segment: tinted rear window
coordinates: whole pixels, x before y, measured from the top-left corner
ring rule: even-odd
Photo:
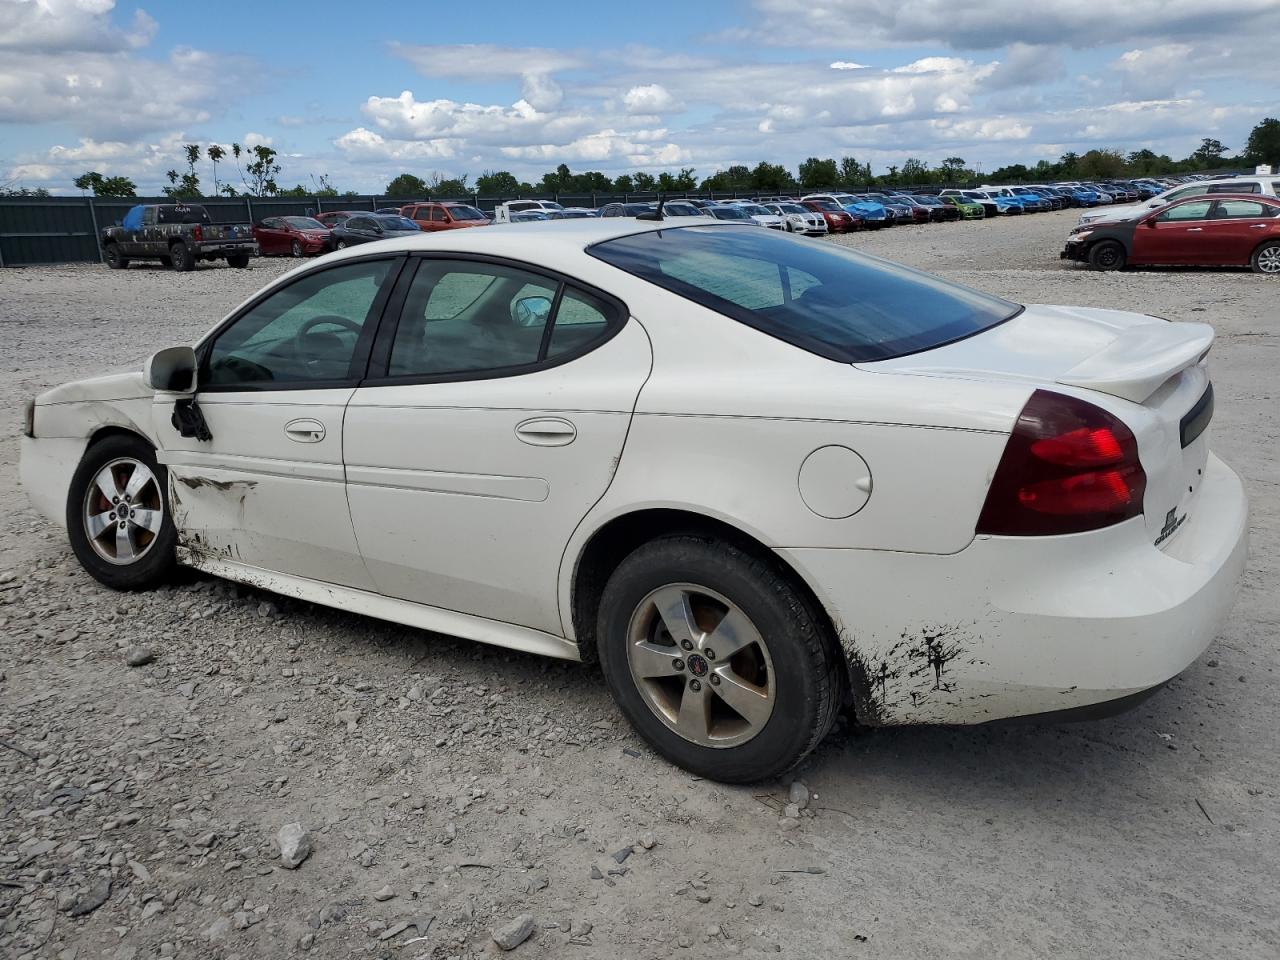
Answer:
[[[206,210],[203,206],[195,204],[181,204],[177,205],[162,205],[157,207],[157,223],[162,224],[210,224],[211,220]]]
[[[649,232],[602,242],[589,248],[588,253],[629,273],[807,351],[841,362],[877,361],[930,349],[983,331],[1021,312],[1020,306],[906,267],[830,244],[818,244],[755,228],[702,226]]]

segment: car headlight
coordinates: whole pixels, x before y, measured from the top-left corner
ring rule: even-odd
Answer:
[[[1090,236],[1094,231],[1091,229],[1085,229],[1077,228],[1069,235],[1068,242],[1072,242],[1082,240]]]
[[[23,424],[23,435],[30,438],[34,438],[35,399],[27,399],[24,407]]]

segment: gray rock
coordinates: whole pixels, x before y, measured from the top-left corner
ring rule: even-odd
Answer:
[[[509,951],[513,950],[526,940],[534,932],[535,922],[531,915],[523,914],[494,930],[491,935],[494,943],[503,951]]]
[[[390,885],[386,885],[381,888],[372,894],[373,898],[377,901],[384,902],[397,896]]]
[[[131,646],[125,650],[125,656],[126,664],[130,667],[140,667],[149,664],[155,660],[155,654],[148,648],[141,646]]]
[[[309,833],[300,823],[295,822],[284,825],[277,836],[281,857],[281,864],[288,869],[295,869],[299,866],[308,858],[312,851],[312,843]]]
[[[656,835],[652,832],[645,832],[640,839],[640,845],[646,850],[651,850],[657,843]]]
[[[810,791],[806,784],[797,780],[791,784],[789,792],[789,802],[795,805],[801,810],[808,806],[811,796]]]
[[[231,928],[231,919],[224,917],[220,917],[211,924],[205,929],[203,934],[206,939],[213,940],[223,939],[229,932]]]
[[[74,899],[67,911],[72,918],[87,915],[102,906],[110,897],[112,887],[110,877],[102,877],[94,885]]]
[[[795,819],[799,818],[801,810],[800,805],[793,803],[787,803],[784,808],[784,817]]]

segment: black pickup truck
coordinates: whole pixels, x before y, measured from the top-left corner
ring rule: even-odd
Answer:
[[[198,261],[223,259],[232,267],[245,268],[259,252],[250,224],[213,224],[206,209],[198,204],[175,203],[138,205],[130,209],[119,226],[108,227],[102,231],[101,241],[107,265],[112,269],[123,269],[133,260],[157,260],[170,265],[177,271],[191,271]]]

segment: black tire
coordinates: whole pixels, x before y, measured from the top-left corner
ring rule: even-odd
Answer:
[[[234,268],[241,269],[248,268],[250,261],[250,256],[247,254],[230,255],[226,258],[228,265]]]
[[[74,474],[69,489],[66,512],[66,524],[71,546],[78,560],[88,573],[106,586],[119,590],[137,590],[150,588],[167,581],[176,566],[176,531],[170,514],[167,489],[167,470],[157,463],[154,450],[149,443],[135,435],[114,434],[89,446]],[[159,508],[162,512],[160,529],[139,546],[140,554],[136,561],[125,563],[112,562],[100,555],[91,542],[86,519],[86,505],[90,496],[103,496],[96,488],[95,476],[112,462],[123,460],[137,461],[151,471],[155,481],[155,497],[150,497],[151,490],[142,491],[146,498],[145,509]],[[104,496],[102,508],[110,509]]]
[[[1120,242],[1113,240],[1102,240],[1092,246],[1088,253],[1088,262],[1091,269],[1106,271],[1124,269],[1127,259],[1124,247]]]
[[[188,272],[194,269],[195,260],[186,244],[181,241],[170,246],[170,257],[172,268],[178,272]]]
[[[615,701],[637,732],[670,761],[701,776],[720,781],[739,783],[775,778],[796,764],[820,743],[833,725],[842,696],[841,656],[821,613],[778,564],[711,537],[691,534],[666,537],[645,544],[626,557],[611,576],[602,595],[597,627],[598,651],[604,676]],[[765,641],[772,665],[773,710],[752,738],[733,746],[703,746],[677,733],[660,718],[640,690],[629,665],[628,648],[632,618],[656,589],[676,583],[711,589],[738,607]],[[682,690],[684,673],[673,682]],[[687,669],[693,673],[693,653]]]
[[[104,255],[108,268],[116,270],[128,268],[129,260],[122,255],[117,243],[108,243],[104,249]]]
[[[303,251],[300,242],[294,240],[291,245],[291,256],[295,258],[301,258],[303,255]]]
[[[1262,244],[1254,251],[1250,259],[1250,265],[1253,272],[1267,276],[1280,276],[1280,241],[1270,241]]]

